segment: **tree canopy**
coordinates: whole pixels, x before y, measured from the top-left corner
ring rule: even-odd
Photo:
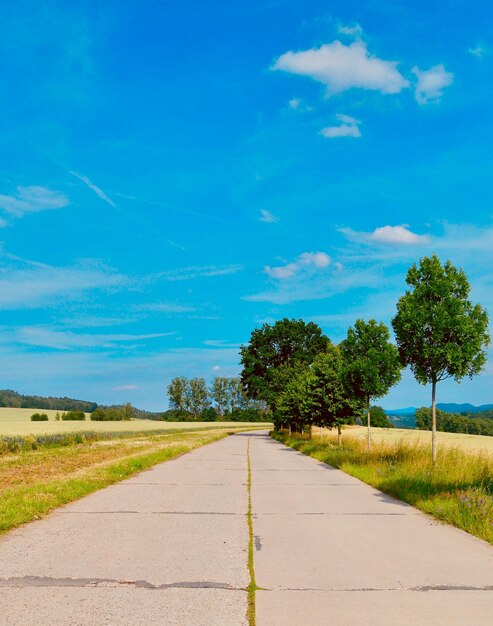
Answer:
[[[241,379],[247,394],[251,398],[263,400],[273,409],[275,405],[276,397],[280,390],[276,383],[275,370],[284,365],[309,364],[313,361],[316,355],[325,351],[330,344],[330,340],[323,333],[319,326],[312,322],[307,323],[302,320],[284,318],[272,325],[266,323],[252,332],[249,343],[241,347],[241,363],[243,367]]]
[[[371,399],[384,396],[401,378],[401,367],[398,350],[390,341],[390,333],[387,326],[372,319],[367,322],[359,318],[354,326],[349,328],[346,339],[341,343],[341,349],[345,362],[345,375],[346,383],[354,396],[364,401],[367,411],[368,435],[368,448],[371,444],[370,428],[371,424],[370,405]]]
[[[488,332],[488,317],[486,312],[479,304],[473,305],[469,299],[470,287],[464,271],[455,267],[448,260],[443,266],[437,256],[423,258],[408,270],[406,282],[410,289],[398,300],[397,313],[392,322],[402,363],[410,367],[419,383],[432,385],[432,458],[436,462],[436,386],[439,381],[452,377],[459,381],[466,376],[472,377],[483,369],[486,359],[486,348],[490,340]]]

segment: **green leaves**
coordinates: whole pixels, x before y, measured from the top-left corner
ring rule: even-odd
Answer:
[[[360,319],[348,331],[347,337],[341,344],[341,350],[345,363],[345,377],[346,383],[356,397],[364,399],[368,404],[370,399],[384,396],[392,386],[400,380],[401,376],[398,350],[390,341],[390,334],[387,326],[372,319],[367,322]]]
[[[488,332],[488,317],[486,312],[479,304],[473,305],[469,299],[470,287],[466,276],[462,269],[457,269],[448,261],[442,266],[437,256],[425,257],[409,269],[406,281],[411,288],[397,303],[397,314],[392,322],[402,364],[410,366],[417,380],[422,384],[437,382],[452,376],[458,381],[465,376],[471,377],[482,370],[486,361],[486,348],[490,340]]]

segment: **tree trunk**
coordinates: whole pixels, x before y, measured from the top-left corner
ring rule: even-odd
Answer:
[[[341,426],[339,425],[337,425],[338,437],[338,446],[341,446],[342,440]]]
[[[289,424],[289,436],[293,435],[292,434],[292,430],[291,421]]]
[[[432,384],[432,459],[434,465],[437,460],[437,453],[436,430],[436,381],[433,381]]]
[[[370,399],[368,396],[367,401],[367,440],[368,452],[372,451],[371,450],[371,424],[370,403]]]

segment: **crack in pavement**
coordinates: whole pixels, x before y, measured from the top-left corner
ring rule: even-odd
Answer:
[[[426,585],[406,588],[398,581],[400,586],[387,588],[351,588],[347,589],[333,588],[287,588],[275,589],[262,587],[262,591],[285,592],[339,592],[343,593],[364,592],[415,592],[444,591],[493,591],[493,585],[483,586],[455,585]]]
[[[122,586],[148,589],[153,590],[161,590],[178,588],[185,589],[217,589],[239,591],[244,591],[244,588],[234,587],[227,583],[223,583],[210,581],[183,581],[171,583],[159,584],[154,584],[144,580],[124,580],[104,578],[56,578],[41,576],[26,576],[22,577],[0,578],[0,588],[66,587],[94,588],[95,587],[118,587]]]
[[[149,515],[208,515],[231,516],[246,516],[247,513],[224,512],[192,511],[138,511],[128,510],[106,511],[66,511],[60,511],[61,514],[66,515],[103,515],[126,514]]]

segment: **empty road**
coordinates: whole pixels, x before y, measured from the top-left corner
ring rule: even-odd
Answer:
[[[279,444],[262,432],[235,435],[163,464],[56,511],[48,517],[7,534],[0,541],[0,626],[79,625],[247,626],[248,544],[248,455],[250,459],[256,584],[256,626],[368,626],[491,625],[493,612],[493,548],[459,530],[439,524],[409,506],[392,499],[353,478]]]

